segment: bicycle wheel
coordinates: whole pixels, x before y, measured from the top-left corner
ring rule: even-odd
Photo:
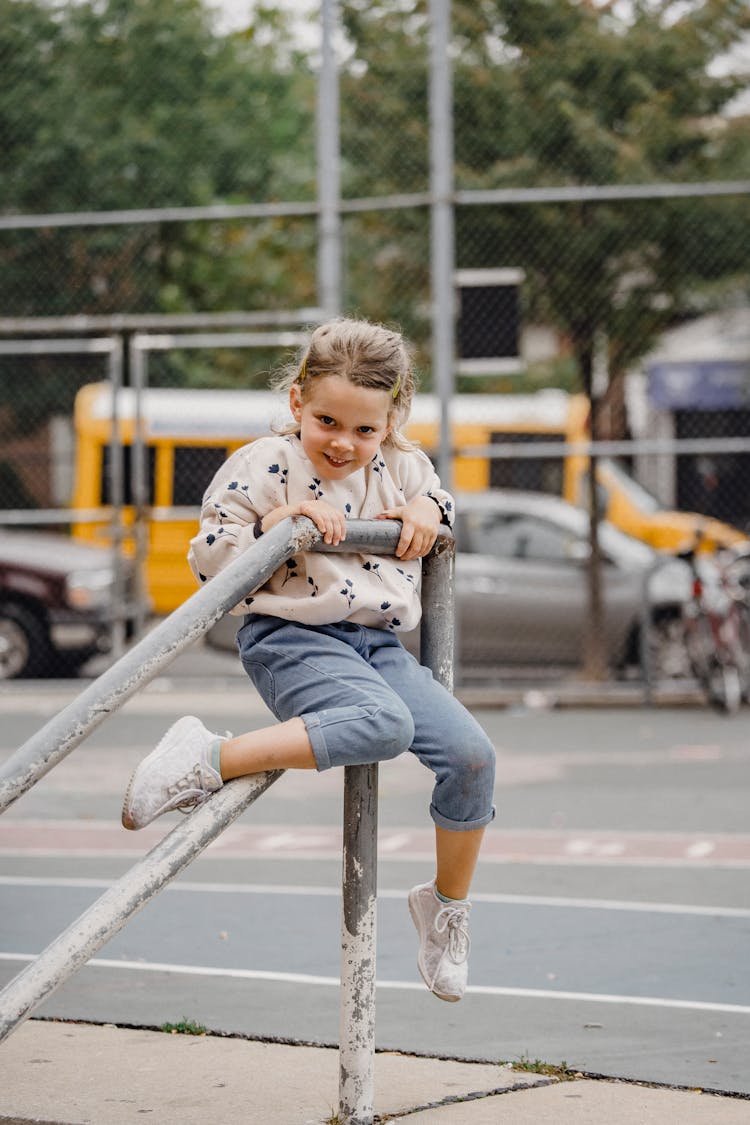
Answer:
[[[742,701],[742,691],[740,671],[734,664],[723,664],[716,658],[710,678],[708,690],[709,700],[714,707],[726,714],[735,714],[738,710]]]
[[[706,694],[710,697],[711,682],[717,658],[715,642],[709,621],[703,615],[687,618],[685,632],[685,643],[689,661],[693,674]]]
[[[750,704],[750,608],[741,602],[737,607],[738,617],[738,648],[739,658],[738,663],[740,671],[740,684],[742,701]]]
[[[715,674],[713,692],[717,701],[716,705],[728,713],[736,713],[747,694],[750,652],[743,629],[747,624],[744,609],[738,602],[733,600],[719,626],[718,633],[717,657],[720,668]]]

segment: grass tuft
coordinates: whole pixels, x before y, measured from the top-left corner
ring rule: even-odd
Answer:
[[[180,1034],[198,1036],[204,1036],[208,1034],[208,1028],[191,1020],[184,1019],[175,1024],[167,1022],[160,1026],[159,1030],[165,1033],[172,1034]]]
[[[564,1060],[559,1064],[550,1064],[538,1059],[531,1060],[528,1056],[524,1055],[509,1064],[515,1070],[543,1075],[549,1077],[555,1078],[559,1081],[571,1081],[581,1076],[579,1072],[572,1070]]]

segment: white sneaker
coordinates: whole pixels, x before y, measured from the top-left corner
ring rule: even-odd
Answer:
[[[420,938],[420,945],[417,962],[420,973],[429,989],[440,999],[451,1002],[459,1001],[464,994],[467,985],[470,942],[468,927],[468,917],[471,905],[468,901],[443,902],[438,898],[433,882],[414,887],[408,895],[409,909]]]
[[[142,828],[162,814],[175,809],[191,808],[205,801],[209,795],[222,787],[223,783],[221,776],[211,765],[212,746],[223,738],[208,730],[198,718],[188,716],[180,719],[171,726],[157,746],[140,764],[133,773],[125,796],[122,813],[122,825],[131,830]]]

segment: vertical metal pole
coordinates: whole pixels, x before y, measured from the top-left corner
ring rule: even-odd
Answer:
[[[339,21],[337,0],[321,0],[321,60],[318,87],[317,118],[317,171],[319,212],[318,217],[318,303],[327,318],[341,313],[342,301],[341,263],[342,245],[340,202],[340,152],[338,68],[335,47],[335,38]]]
[[[111,544],[114,579],[111,608],[111,657],[115,662],[122,656],[125,644],[126,594],[124,575],[123,540],[124,465],[122,439],[119,421],[119,403],[122,384],[123,362],[123,352],[122,337],[113,337],[108,359],[108,370],[111,395],[110,438],[110,457],[108,469],[109,500],[112,509],[111,522]]]
[[[653,705],[654,671],[651,650],[651,638],[654,626],[651,601],[651,579],[662,563],[658,563],[644,571],[640,615],[639,644],[639,653],[643,686],[643,705],[649,707]]]
[[[148,500],[148,474],[146,458],[147,451],[144,440],[143,395],[147,379],[146,364],[146,341],[136,334],[129,339],[129,366],[134,396],[134,411],[131,450],[131,499],[133,510],[133,530],[135,549],[135,579],[136,601],[134,618],[136,636],[140,637],[145,629],[147,610],[147,597],[145,579],[145,571],[148,548],[147,506]]]
[[[440,400],[440,433],[438,469],[444,487],[451,489],[452,474],[450,402],[454,392],[454,368],[455,342],[453,278],[454,272],[453,155],[452,76],[449,52],[450,30],[450,0],[430,0],[430,84],[429,88],[430,132],[431,252],[432,318],[432,361],[435,391]]]
[[[339,1072],[339,1125],[372,1125],[374,1112],[374,1063],[375,1029],[377,851],[377,808],[378,764],[345,767],[344,793],[343,890]]]
[[[343,829],[343,894],[339,1071],[339,1125],[372,1125],[374,1118],[377,854],[377,807],[378,765],[345,767]],[[455,545],[450,533],[440,536],[432,552],[422,562],[422,594],[423,612],[421,634],[422,661],[449,691],[453,686],[454,561]]]
[[[440,536],[432,551],[422,562],[422,603],[423,611],[420,642],[421,662],[431,669],[435,678],[452,693],[454,680],[454,583],[455,542],[451,535]]]

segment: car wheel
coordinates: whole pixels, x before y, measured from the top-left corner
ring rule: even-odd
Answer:
[[[69,679],[79,677],[82,666],[98,651],[89,649],[83,652],[53,652],[50,656],[47,666],[47,674],[51,677],[59,679]]]
[[[24,606],[12,603],[0,605],[0,680],[36,676],[42,673],[49,659],[50,649],[47,633],[41,621],[29,610]]]

